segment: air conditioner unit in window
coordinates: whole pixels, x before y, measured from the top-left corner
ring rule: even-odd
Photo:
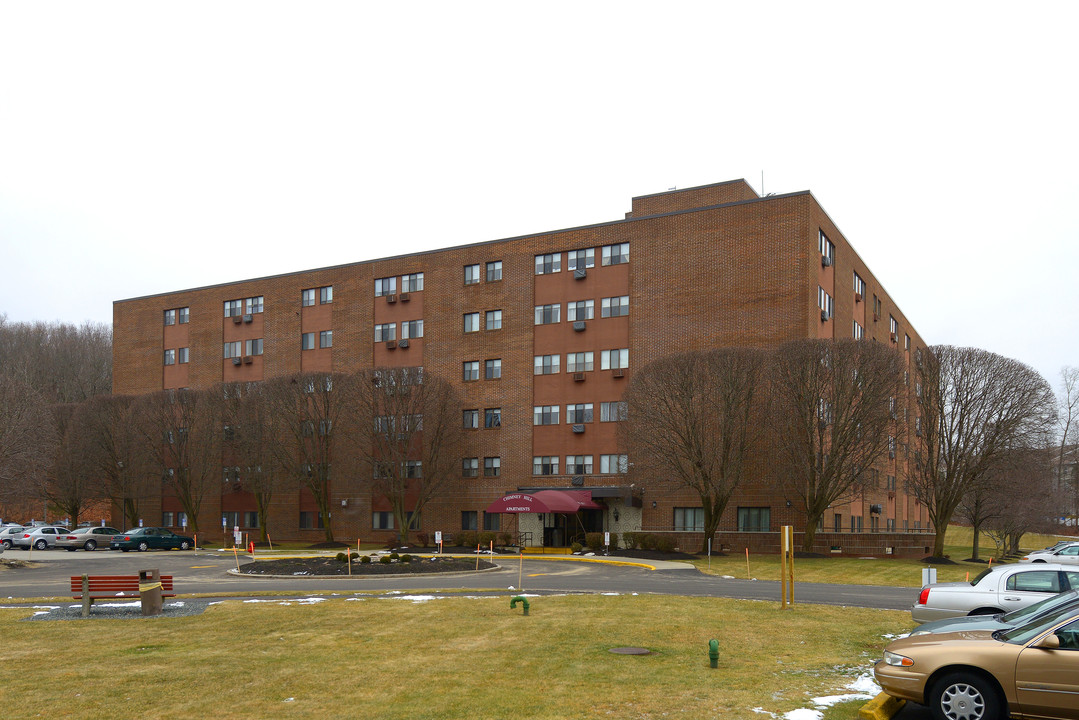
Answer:
[[[242,361],[240,357],[233,357],[232,360],[232,364],[235,365],[240,365]]]
[[[861,293],[857,292],[856,292],[854,296],[856,302],[861,302],[863,298]]]
[[[584,476],[573,476],[571,479],[571,486],[584,486]]]
[[[891,333],[891,342],[896,343],[897,341],[897,334],[895,333]]]
[[[917,437],[921,437],[922,436],[922,432],[921,428],[916,428],[915,430],[915,434]]]
[[[406,292],[402,292],[399,297],[400,301],[403,302],[408,302],[410,299],[410,294]]]
[[[234,314],[233,319],[234,324],[240,324],[242,321],[242,317],[239,315],[235,315]]]
[[[243,315],[243,322],[245,323],[249,323],[253,322],[253,315],[251,314],[247,314]]]
[[[895,452],[894,450],[890,450],[888,454],[890,460],[895,458]]]
[[[576,332],[580,332],[586,329],[586,321],[575,321],[573,324],[573,330]]]
[[[625,374],[625,370],[622,368],[614,368],[612,371],[612,377],[617,378],[622,378]]]
[[[877,515],[881,514],[883,509],[881,504],[870,504],[870,510],[871,514],[875,514]]]
[[[896,493],[893,491],[889,491],[888,494],[888,498],[891,499],[895,499]]]
[[[404,349],[409,347],[409,339],[405,338],[404,338],[398,343],[398,347]]]
[[[585,376],[584,372],[575,372],[572,376],[573,382],[582,382],[585,380]]]
[[[394,294],[389,294],[385,296],[386,298],[386,302],[391,304],[397,302],[397,296]]]
[[[832,257],[827,256],[822,256],[822,267],[831,267],[833,263]]]
[[[246,364],[252,364],[252,357],[250,356],[244,356],[243,359],[243,363]]]
[[[577,280],[585,279],[587,276],[587,270],[584,268],[578,268],[574,270],[574,278]]]
[[[393,340],[390,340],[385,343],[386,350],[393,350],[397,347],[397,343]]]
[[[574,424],[572,427],[572,431],[575,433],[585,433],[585,426],[582,424]]]
[[[829,315],[827,311],[825,310],[821,310],[821,322],[825,322],[829,319]]]

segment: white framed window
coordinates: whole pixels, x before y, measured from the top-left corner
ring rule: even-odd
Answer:
[[[462,381],[467,382],[478,381],[479,377],[479,361],[467,361],[462,363]]]
[[[243,300],[232,300],[224,302],[224,317],[230,317],[242,315],[243,304]]]
[[[557,273],[561,271],[561,253],[539,255],[535,256],[535,274],[540,275]]]
[[[593,403],[580,403],[576,404],[566,404],[566,420],[567,424],[576,424],[589,423],[593,422]]]
[[[737,511],[738,532],[770,532],[770,507],[739,507]]]
[[[567,455],[565,461],[565,473],[573,475],[592,474],[593,470],[593,455]]]
[[[245,302],[246,314],[255,314],[262,313],[264,300],[263,296],[257,296],[255,297],[247,298]]]
[[[164,365],[168,366],[176,364],[176,353],[175,349],[166,349],[164,352]]]
[[[324,286],[319,289],[319,304],[332,304],[333,298],[333,286]]]
[[[822,319],[829,319],[833,317],[834,313],[834,303],[832,298],[823,287],[818,286],[818,306],[822,313]]]
[[[534,406],[534,425],[559,425],[560,406],[556,405],[549,405],[547,406]]]
[[[629,263],[630,250],[628,242],[605,246],[602,248],[601,259],[601,264],[605,266]]]
[[[479,461],[478,457],[462,458],[462,477],[477,477],[478,473]],[[476,511],[470,511],[474,513]]]
[[[394,530],[394,520],[393,513],[389,511],[372,511],[372,529],[377,530]]]
[[[866,286],[865,282],[856,271],[853,274],[853,291],[862,298],[864,298],[866,294]]]
[[[301,336],[301,350],[312,350],[315,346],[315,334],[312,332],[308,333],[303,333]]]
[[[541,356],[534,356],[534,374],[538,375],[559,374],[560,355],[543,355]]]
[[[534,456],[533,461],[533,475],[557,475],[559,472],[559,456]]]
[[[466,429],[478,429],[479,425],[479,409],[467,409],[462,412],[463,427]]]
[[[178,349],[178,362],[181,364],[185,364],[189,362],[189,347],[183,347]]]
[[[480,281],[480,264],[471,264],[463,266],[463,274],[464,284],[467,285],[478,284]]]
[[[535,306],[534,311],[534,324],[537,325],[560,323],[561,304],[548,304],[544,305]]]
[[[601,317],[604,318],[626,316],[629,314],[629,295],[616,297],[603,298],[601,302]]]
[[[602,474],[624,474],[628,472],[628,456],[624,454],[609,454],[600,456],[600,468],[599,472]]]
[[[181,324],[185,324],[189,323],[190,313],[190,307],[183,307],[178,309],[178,322]]]
[[[241,357],[242,347],[241,341],[236,341],[232,342],[228,342],[224,343],[224,357],[225,359]]]
[[[406,460],[404,464],[404,476],[407,478],[423,478],[422,467],[422,461],[416,460]]]
[[[911,339],[909,335],[910,334],[905,334],[904,348],[908,353],[911,348]]]
[[[499,330],[502,329],[502,310],[489,310],[485,312],[485,327],[487,331]]]
[[[500,457],[484,457],[484,477],[497,477],[501,475],[500,469],[501,463]]]
[[[405,321],[401,322],[401,335],[402,339],[411,339],[422,338],[423,336],[424,321],[420,319],[421,320]]]
[[[486,282],[496,282],[502,280],[502,261],[491,261],[486,263]]]
[[[628,368],[629,360],[629,348],[615,349],[601,351],[601,370]]]
[[[409,293],[423,291],[424,275],[421,271],[420,273],[413,273],[401,276],[401,291]]]
[[[594,319],[594,300],[590,300],[573,301],[567,302],[567,321],[571,322],[589,320]]]
[[[593,371],[593,351],[587,351],[588,352],[567,353],[566,357],[567,361],[566,371],[571,373],[576,372]]]
[[[600,422],[617,422],[626,420],[627,404],[625,401],[613,401],[609,402],[600,402]]]
[[[387,277],[374,280],[374,291],[375,297],[377,297],[394,294],[396,293],[396,277]]]
[[[473,333],[479,331],[479,320],[480,316],[478,312],[472,312],[463,314],[463,333]]]
[[[332,348],[332,342],[333,332],[331,329],[326,331],[320,331],[319,338],[319,348]]]
[[[383,324],[376,324],[374,327],[374,342],[380,342],[396,340],[396,323],[387,323]]]
[[[819,250],[822,257],[825,261],[825,265],[831,266],[834,262],[835,256],[835,246],[826,236],[823,231],[819,230],[819,239]]]
[[[316,303],[316,296],[317,290],[312,288],[313,289],[305,289],[301,291],[301,306],[304,307],[314,306]]]
[[[584,269],[594,267],[595,261],[595,248],[585,249],[567,252],[567,266],[568,270]]]
[[[485,361],[485,380],[501,379],[502,370],[501,359],[489,359]]]
[[[700,532],[704,530],[704,513],[703,508],[685,507],[674,507],[673,529],[676,531],[688,532],[693,531]]]
[[[263,354],[263,341],[262,337],[257,339],[250,339],[245,341],[245,351],[247,356],[259,356]]]
[[[484,428],[497,428],[501,426],[501,408],[486,408],[484,412]]]
[[[164,326],[170,326],[176,324],[176,319],[177,311],[174,309],[164,310]]]
[[[864,327],[862,326],[855,320],[853,323],[853,332],[852,337],[855,339],[864,339],[865,334]]]

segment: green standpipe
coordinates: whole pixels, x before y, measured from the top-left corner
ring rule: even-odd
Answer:
[[[711,668],[718,668],[719,651],[718,648],[718,640],[712,639],[709,643],[709,651],[708,651]]]
[[[528,601],[525,597],[521,596],[516,596],[511,599],[511,603],[510,605],[511,609],[515,608],[518,601],[522,602],[523,614],[525,616],[529,616],[529,611],[530,605]]]

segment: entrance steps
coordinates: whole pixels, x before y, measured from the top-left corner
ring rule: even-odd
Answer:
[[[523,554],[546,554],[567,555],[572,553],[571,548],[555,547],[524,547],[522,550]]]

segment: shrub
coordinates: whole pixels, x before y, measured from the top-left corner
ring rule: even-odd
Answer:
[[[624,543],[627,549],[638,549],[640,546],[640,533],[636,532],[627,532],[623,534]]]
[[[585,544],[594,551],[602,550],[604,537],[603,533],[597,532],[588,532],[585,536]]]
[[[359,558],[359,553],[355,552],[352,552],[349,557],[350,557],[350,560],[355,561]]]
[[[674,538],[666,535],[655,536],[655,549],[659,550],[660,552],[669,553],[673,552],[676,544]]]
[[[651,533],[644,533],[639,537],[641,550],[654,550],[656,547],[656,536]]]
[[[498,545],[503,547],[510,546],[513,542],[513,538],[510,532],[499,532],[498,535]]]
[[[426,532],[417,532],[416,536],[418,542],[421,546],[425,548],[429,547],[430,539],[430,535]]]
[[[343,552],[339,552],[335,555],[335,559],[339,562],[344,562],[348,559],[347,558],[346,554]]]
[[[396,551],[394,551],[389,554],[389,558],[392,560],[397,560],[401,557],[400,556]]]
[[[612,550],[618,548],[619,537],[617,533],[611,532],[610,535],[610,547]]]
[[[365,555],[360,558],[360,563],[363,564],[367,564],[371,563],[371,557],[367,555]]]
[[[496,538],[496,533],[492,531],[484,531],[479,534],[478,543],[484,548],[489,548]]]
[[[571,546],[571,551],[574,553],[578,553],[582,551],[583,547],[579,542],[573,542]]]
[[[392,560],[389,556],[384,556],[380,557],[379,562],[383,564],[389,564],[393,561]]]
[[[474,548],[478,542],[478,534],[474,531],[467,530],[456,533],[456,544],[465,548]]]
[[[403,563],[409,563],[413,561],[413,557],[409,554],[404,554],[400,556],[400,561]]]

